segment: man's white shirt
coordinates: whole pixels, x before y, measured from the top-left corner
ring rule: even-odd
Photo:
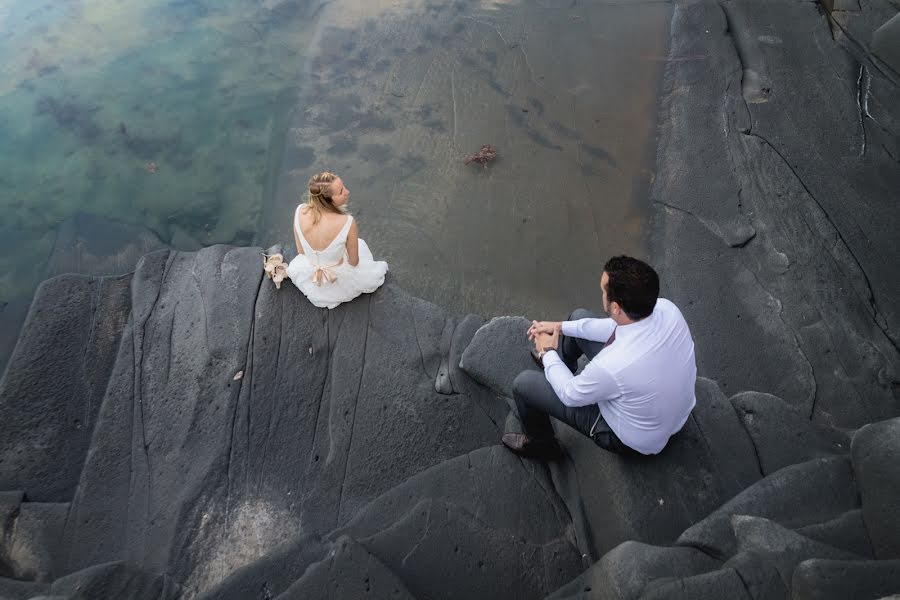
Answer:
[[[695,404],[696,367],[693,341],[687,324],[678,308],[669,300],[659,298],[650,316],[634,323],[618,326],[609,318],[594,318],[563,322],[562,333],[567,336],[605,343],[615,330],[615,340],[594,357],[577,376],[573,375],[556,352],[551,350],[544,355],[545,376],[562,402],[567,406],[576,407],[597,404],[604,419],[623,443],[644,454],[657,454],[663,449],[671,436],[682,428]]]

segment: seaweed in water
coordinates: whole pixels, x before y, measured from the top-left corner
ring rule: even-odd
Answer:
[[[489,163],[496,159],[497,153],[490,144],[484,144],[478,153],[465,157],[464,164],[468,165],[474,162],[480,164],[485,169]]]
[[[137,135],[133,133],[126,133],[124,143],[126,148],[133,154],[139,158],[147,160],[165,154],[175,152],[179,145],[180,140],[179,136],[163,137],[154,138]]]
[[[85,142],[91,142],[97,139],[102,131],[92,117],[92,113],[96,111],[98,107],[84,107],[72,102],[61,101],[46,96],[39,99],[36,104],[36,115],[48,115],[54,119],[60,127],[73,133]]]

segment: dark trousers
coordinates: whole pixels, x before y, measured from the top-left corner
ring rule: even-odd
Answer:
[[[534,439],[547,440],[553,439],[554,433],[549,417],[552,416],[592,439],[599,446],[609,451],[621,454],[638,454],[635,450],[625,445],[611,429],[602,417],[597,404],[581,407],[569,407],[562,403],[543,373],[539,371],[529,370],[518,374],[513,383],[513,395],[524,432]],[[578,359],[583,353],[590,361],[604,348],[604,343],[569,337],[561,335],[558,352],[568,368],[575,373]],[[576,320],[586,318],[598,318],[595,314],[585,309],[577,309],[567,320]]]

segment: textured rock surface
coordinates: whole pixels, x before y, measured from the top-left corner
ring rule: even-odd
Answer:
[[[736,546],[731,520],[734,515],[744,515],[764,517],[782,525],[794,528],[827,521],[859,506],[859,497],[854,483],[850,461],[843,457],[818,459],[797,465],[787,467],[759,481],[730,500],[704,520],[689,528],[679,537],[678,543],[697,547],[715,556],[726,557],[734,553]]]
[[[74,275],[61,275],[42,284],[31,307],[20,340],[8,364],[6,375],[0,382],[0,490],[27,490],[29,500],[45,502],[66,502],[72,499],[88,448],[130,308],[130,275],[114,278],[96,278]]]
[[[351,537],[380,551],[376,558],[414,583],[454,551],[429,538],[420,551],[442,549],[443,554],[411,553],[409,541],[445,530],[466,532],[457,565],[475,565],[447,572],[510,594],[518,590],[513,582],[528,581],[532,594],[550,591],[585,567],[570,517],[548,474],[496,447],[485,462],[467,458],[470,451],[497,443],[506,403],[450,365],[450,352],[460,355],[478,324],[470,318],[458,333],[456,319],[388,283],[376,293],[331,311],[313,309],[291,285],[278,291],[262,277],[259,249],[217,247],[194,253],[159,252],[145,257],[132,277],[126,300],[105,307],[107,319],[119,327],[104,337],[95,332],[97,317],[72,289],[90,289],[104,280],[62,277],[47,282],[35,304],[39,308],[61,293],[71,296],[76,310],[62,314],[66,327],[32,318],[16,356],[33,356],[80,372],[85,347],[68,343],[74,332],[84,332],[77,340],[100,338],[90,352],[111,348],[112,359],[92,361],[100,385],[95,394],[49,400],[68,410],[85,410],[101,397],[84,437],[91,445],[74,458],[77,487],[66,496],[72,503],[28,502],[46,489],[44,456],[22,454],[32,462],[18,463],[3,485],[20,493],[4,493],[2,516],[16,534],[5,534],[0,553],[5,576],[50,581],[101,564],[126,560],[142,573],[164,573],[188,595],[211,589],[231,574],[301,535],[313,540],[348,524],[376,499],[435,465],[446,465],[444,483],[419,483],[402,511],[366,509],[368,529],[353,529]],[[53,427],[56,411],[19,413],[14,410],[44,391],[19,385],[22,397],[4,396],[5,426],[20,436],[42,435],[47,448],[64,448],[71,430]],[[254,584],[255,591],[265,582],[273,594],[284,592],[311,564],[321,562],[328,548],[321,546],[287,574]],[[494,495],[452,496],[475,463],[479,474],[465,489],[495,490]],[[529,580],[519,553],[541,556],[548,568]],[[3,390],[27,378],[29,362],[21,359],[8,370]],[[520,514],[507,505],[518,496],[530,498]],[[53,506],[59,516],[49,520],[44,513]],[[450,387],[437,385],[443,369]],[[507,546],[509,534],[521,541]]]
[[[896,2],[696,1],[676,1],[663,95],[655,184],[654,262],[664,279],[664,294],[680,305],[693,330],[702,377],[697,383],[697,409],[661,455],[640,461],[607,454],[565,426],[556,427],[567,456],[552,464],[519,459],[495,444],[508,416],[504,396],[518,371],[531,368],[523,317],[454,316],[387,283],[379,292],[330,311],[314,309],[289,285],[277,292],[261,275],[259,249],[214,247],[194,253],[162,252],[145,256],[134,274],[117,278],[62,276],[43,284],[0,389],[0,598],[277,598],[281,597],[662,598],[876,597],[896,592],[898,424],[900,412],[900,279],[896,278],[900,139],[898,75],[888,67]]]
[[[768,475],[786,466],[823,456],[848,454],[850,450],[850,438],[844,433],[831,428],[814,424],[781,399],[771,395],[755,392],[743,392],[732,397],[731,401],[742,423],[752,439],[763,474]]]
[[[900,559],[900,512],[900,418],[862,427],[854,437],[852,447],[854,471],[862,500],[862,512],[876,558],[885,559]]]
[[[849,598],[882,598],[900,590],[900,560],[870,561],[848,561],[821,559],[811,559],[803,562],[794,570],[792,581],[792,595],[797,600],[843,600]]]
[[[491,389],[498,394],[511,398],[512,394],[512,382],[520,372],[530,369],[536,370],[537,366],[531,356],[527,332],[530,322],[523,317],[506,317],[495,317],[477,330],[471,342],[461,356],[460,367],[468,373],[475,380]],[[498,357],[504,357],[501,362]]]
[[[660,577],[684,577],[713,570],[719,566],[718,562],[698,550],[687,548],[665,548],[646,545],[635,542],[625,542],[611,551],[584,573],[549,598],[558,599],[577,597],[579,593],[592,592],[591,598],[636,598],[649,582]]]
[[[870,0],[832,18],[815,2],[732,0],[724,2],[678,2],[673,16],[670,60],[663,85],[657,171],[653,191],[657,214],[653,237],[664,294],[681,307],[695,335],[699,372],[718,381],[727,396],[748,389],[774,394],[814,421],[850,428],[897,415],[900,374],[900,280],[893,273],[900,257],[900,247],[892,241],[900,223],[895,190],[900,189],[900,89],[897,76],[872,59],[866,48],[873,31],[898,12],[889,0]]]

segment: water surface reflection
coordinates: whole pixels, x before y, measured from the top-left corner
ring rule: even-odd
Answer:
[[[270,238],[290,239],[289,217],[309,175],[324,168],[340,173],[354,191],[350,202],[367,240],[407,289],[458,312],[561,316],[574,305],[599,305],[599,271],[605,258],[616,252],[644,254],[641,234],[653,164],[657,86],[664,63],[670,7],[666,4],[575,2],[559,6],[523,1],[447,2],[402,1],[365,3],[339,0],[323,8],[289,136],[276,196],[263,210],[263,229]],[[499,150],[500,158],[486,169],[463,165],[463,159],[487,142]]]
[[[657,85],[663,64],[670,7],[664,3],[577,1],[572,2],[375,0],[81,0],[36,3],[0,0],[0,315],[0,367],[5,362],[37,283],[67,270],[95,274],[129,271],[141,254],[158,247],[190,249],[214,243],[251,244],[290,243],[290,216],[309,174],[325,168],[341,173],[353,189],[352,205],[366,239],[405,287],[454,311],[558,316],[575,304],[597,305],[600,263],[611,252],[643,253],[640,235],[652,170]],[[501,158],[486,169],[461,163],[486,142],[498,149]]]

